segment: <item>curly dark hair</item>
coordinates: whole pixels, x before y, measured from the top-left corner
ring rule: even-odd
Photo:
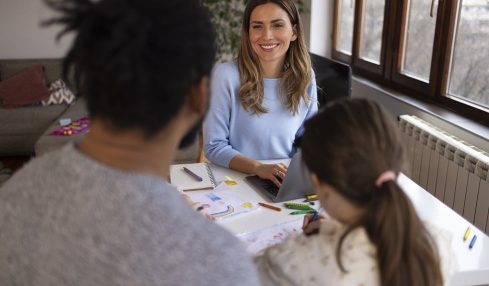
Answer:
[[[45,0],[46,4],[61,14],[57,17],[47,21],[45,25],[62,24],[66,27],[59,33],[58,38],[69,32],[77,32],[76,37],[63,62],[63,74],[66,79],[70,71],[74,71],[74,76],[79,94],[86,98],[87,108],[91,117],[105,120],[118,130],[142,129],[148,138],[158,133],[181,108],[192,87],[204,77],[210,74],[215,58],[214,32],[208,15],[198,0]]]

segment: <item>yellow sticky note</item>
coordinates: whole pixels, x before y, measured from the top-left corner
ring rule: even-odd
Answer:
[[[246,202],[242,204],[242,207],[247,208],[251,208],[252,207],[252,203],[248,202]]]
[[[237,182],[228,176],[225,176],[225,180],[226,178],[225,182],[226,184],[232,186],[232,185],[236,185],[237,183]]]

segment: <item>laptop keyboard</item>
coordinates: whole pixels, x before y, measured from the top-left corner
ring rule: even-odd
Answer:
[[[271,198],[276,198],[278,194],[279,190],[279,188],[271,181],[267,179],[263,179],[258,177],[259,176],[253,175],[255,176],[250,176],[246,177],[252,184],[253,185],[261,191],[265,193],[267,193],[273,197]]]
[[[264,190],[269,193],[275,197],[277,196],[279,189],[275,184],[271,183],[270,184],[266,184],[262,185]]]

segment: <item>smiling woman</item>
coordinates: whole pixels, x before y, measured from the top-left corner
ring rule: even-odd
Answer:
[[[247,5],[244,14],[241,33],[241,47],[236,61],[224,63],[216,67],[213,73],[211,88],[212,95],[209,113],[204,124],[204,148],[207,158],[214,163],[243,172],[257,175],[262,178],[272,180],[276,185],[280,185],[279,179],[284,177],[287,170],[285,166],[277,164],[262,164],[258,160],[290,158],[295,152],[294,140],[303,133],[303,122],[317,112],[317,99],[316,86],[297,8],[292,0],[250,0]]]
[[[254,9],[250,17],[249,40],[253,50],[257,55],[265,78],[277,78],[281,73],[284,66],[285,55],[289,48],[291,42],[297,40],[296,25],[292,26],[286,12],[280,8],[277,4],[271,3],[258,6]]]

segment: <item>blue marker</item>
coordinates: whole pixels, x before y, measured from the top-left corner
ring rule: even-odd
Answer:
[[[476,241],[477,237],[478,236],[474,235],[470,242],[469,247],[469,249],[472,249]]]

